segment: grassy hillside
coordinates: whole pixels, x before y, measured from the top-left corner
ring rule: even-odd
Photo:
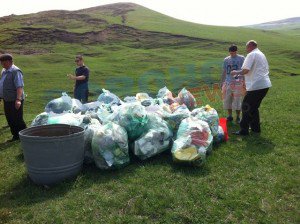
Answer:
[[[86,63],[91,71],[90,88],[91,100],[96,99],[102,88],[106,88],[122,97],[144,91],[154,96],[158,89],[166,85],[176,93],[181,87],[193,88],[198,87],[197,98],[199,104],[209,104],[216,108],[221,116],[226,116],[219,96],[211,97],[209,92],[200,91],[199,88],[219,81],[223,59],[227,54],[227,48],[232,42],[239,45],[241,54],[245,54],[244,45],[247,40],[256,39],[269,60],[273,87],[270,91],[261,108],[263,133],[259,136],[252,136],[243,139],[231,136],[229,142],[216,148],[204,167],[198,168],[176,166],[172,162],[169,152],[143,162],[134,160],[128,167],[119,171],[102,171],[93,166],[85,167],[76,179],[62,183],[49,190],[34,185],[27,178],[24,162],[19,143],[4,143],[10,136],[3,113],[2,104],[0,110],[0,223],[73,223],[77,222],[100,223],[242,223],[299,223],[299,177],[299,124],[300,42],[299,38],[272,31],[264,31],[246,28],[219,27],[194,24],[174,19],[134,4],[116,4],[75,11],[50,11],[27,15],[3,17],[0,20],[0,51],[14,53],[15,63],[24,71],[25,89],[27,96],[25,108],[25,120],[29,124],[36,115],[42,111],[49,100],[60,96],[62,90],[71,93],[73,84],[66,78],[66,74],[75,71],[74,56],[79,53],[84,55]],[[231,125],[229,130],[237,130],[237,126]]]

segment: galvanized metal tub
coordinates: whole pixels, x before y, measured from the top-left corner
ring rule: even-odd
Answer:
[[[48,125],[32,127],[21,131],[19,134],[23,151],[25,162],[29,176],[35,184],[46,185],[51,185],[75,176],[79,173],[82,167],[84,156],[84,129],[80,127],[60,124],[56,124],[52,125]]]

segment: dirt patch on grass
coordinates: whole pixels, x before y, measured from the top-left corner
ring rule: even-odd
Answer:
[[[11,34],[12,37],[2,42],[2,44],[19,45],[26,45],[35,43],[46,44],[55,44],[59,42],[72,43],[78,43],[90,45],[104,43],[123,43],[123,44],[133,48],[144,48],[148,49],[152,48],[167,47],[169,46],[176,47],[193,44],[197,44],[199,46],[210,46],[218,43],[211,40],[186,36],[167,33],[141,30],[131,27],[117,24],[113,24],[100,31],[81,33],[74,33],[58,29],[36,28],[28,27],[15,30],[8,30],[4,31]],[[225,43],[217,42],[221,45]]]
[[[99,25],[97,26],[103,25],[107,25],[108,23],[106,20],[98,18],[94,18],[89,15],[86,14],[76,13],[65,11],[46,11],[48,12],[43,12],[35,14],[34,16],[26,17],[22,20],[21,25],[26,26],[40,26],[38,25],[45,26],[52,26],[56,28],[57,29],[65,29],[69,27],[73,27],[76,26],[79,28],[85,23],[89,25]]]

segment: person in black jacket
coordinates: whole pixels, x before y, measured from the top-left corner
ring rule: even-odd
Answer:
[[[85,66],[84,63],[83,57],[81,55],[77,55],[79,56],[76,56],[75,61],[77,65],[77,67],[75,71],[75,75],[70,74],[66,75],[72,80],[75,80],[74,93],[74,98],[77,99],[83,103],[87,103],[88,99],[88,85],[89,75],[89,71],[88,67]]]

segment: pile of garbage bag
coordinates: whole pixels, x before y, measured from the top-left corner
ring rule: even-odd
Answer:
[[[99,169],[119,169],[130,163],[130,151],[137,157],[142,160],[148,159],[165,151],[171,152],[174,162],[185,163],[199,165],[203,164],[207,155],[212,149],[212,143],[219,143],[224,141],[224,132],[222,128],[218,123],[219,119],[217,111],[208,105],[198,108],[194,96],[185,87],[180,91],[178,95],[174,97],[172,93],[166,86],[158,91],[157,97],[152,97],[145,93],[138,93],[134,96],[126,96],[123,101],[116,95],[107,90],[103,89],[101,93],[96,101],[83,104],[79,101],[70,97],[64,92],[60,98],[51,100],[45,107],[45,112],[39,113],[32,122],[31,126],[35,126],[51,124],[68,124],[82,127],[85,131],[84,140],[85,157],[84,162],[88,164],[93,162]]]

